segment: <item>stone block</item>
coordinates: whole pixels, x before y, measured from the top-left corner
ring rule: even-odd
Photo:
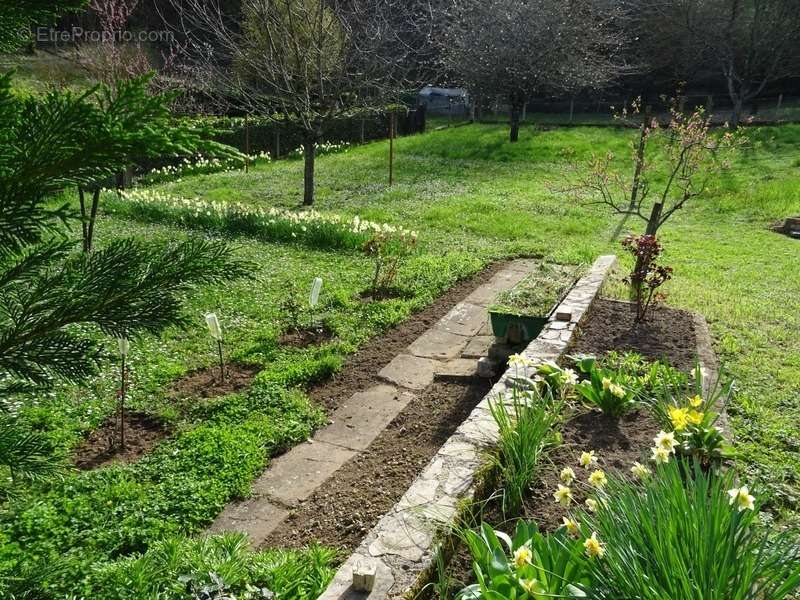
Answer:
[[[324,441],[312,441],[296,446],[273,461],[267,471],[253,483],[253,490],[256,495],[266,496],[288,506],[292,506],[309,497],[319,486],[352,457],[357,453],[353,451]]]
[[[389,364],[379,371],[378,375],[383,379],[400,386],[415,390],[420,390],[424,389],[433,382],[435,370],[439,367],[440,363],[434,360],[403,354],[399,354]]]
[[[465,302],[460,302],[437,323],[436,328],[452,333],[464,336],[473,336],[477,334],[488,320],[488,314],[485,307],[478,305]]]
[[[436,380],[449,381],[470,381],[477,378],[478,361],[474,359],[457,358],[443,363],[436,368],[434,376]]]
[[[390,385],[377,385],[354,395],[331,415],[331,424],[319,431],[313,438],[317,441],[321,441],[356,450],[364,450],[406,406],[414,398],[412,394]]]
[[[408,352],[413,355],[421,358],[442,359],[448,359],[457,358],[470,341],[468,337],[449,332],[439,328],[434,327],[423,334],[408,347]]]
[[[464,358],[478,359],[484,357],[488,357],[491,346],[495,343],[495,338],[491,336],[478,335],[478,336],[471,338],[467,344],[461,352],[461,357]]]

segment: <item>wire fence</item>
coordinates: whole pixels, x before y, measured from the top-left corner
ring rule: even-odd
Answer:
[[[605,126],[620,125],[620,121],[614,117],[624,106],[629,106],[634,96],[609,98],[534,99],[526,103],[520,115],[521,122],[545,125],[584,126]],[[510,118],[510,106],[501,96],[489,99],[466,99],[461,103],[455,102],[428,112],[429,123],[434,126],[444,127],[472,121],[487,123],[507,123]],[[740,121],[763,125],[770,124],[800,122],[800,96],[784,95],[758,97],[743,105]],[[720,125],[733,121],[733,103],[727,95],[715,94],[688,94],[678,98],[678,108],[682,111],[691,111],[701,106],[711,115],[713,124]],[[652,115],[663,122],[669,118],[669,102],[659,98],[653,102],[647,102]]]

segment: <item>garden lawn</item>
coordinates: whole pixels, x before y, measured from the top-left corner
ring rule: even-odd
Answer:
[[[369,286],[373,264],[356,249],[311,248],[301,241],[270,243],[243,235],[230,238],[257,267],[254,279],[196,291],[187,297],[187,311],[195,323],[186,331],[171,330],[158,339],[146,337],[131,343],[131,409],[157,415],[171,426],[174,435],[139,463],[68,476],[63,482],[31,487],[9,503],[0,518],[0,578],[23,590],[32,582],[46,595],[111,593],[111,581],[135,580],[159,551],[188,552],[184,535],[202,530],[229,499],[242,495],[273,453],[302,440],[321,422],[321,415],[299,390],[332,375],[359,344],[426,305],[450,286],[493,260],[513,256],[540,256],[559,263],[587,263],[603,252],[619,252],[618,240],[610,240],[618,221],[598,206],[579,206],[557,191],[569,175],[568,165],[602,151],[626,157],[633,132],[613,129],[584,128],[544,131],[525,126],[519,144],[508,144],[505,127],[476,125],[448,129],[396,140],[396,185],[387,187],[387,142],[377,142],[319,158],[317,210],[397,225],[419,231],[419,252],[400,267],[398,298],[368,304],[357,297]],[[727,373],[736,379],[739,392],[729,409],[741,456],[739,464],[775,495],[769,506],[779,519],[795,518],[800,510],[800,282],[797,272],[800,243],[766,230],[771,221],[800,211],[800,125],[748,130],[752,142],[731,171],[720,177],[707,197],[684,211],[662,229],[666,262],[675,267],[675,278],[666,286],[670,304],[705,314]],[[258,166],[250,171],[196,176],[157,186],[158,192],[219,202],[238,202],[257,208],[298,206],[302,191],[302,161],[288,160]],[[79,389],[63,385],[45,399],[23,401],[19,413],[67,454],[113,410],[117,371],[110,361],[91,385]],[[221,317],[229,358],[263,367],[249,391],[191,405],[176,404],[168,392],[171,383],[195,368],[214,364],[215,350],[203,323],[203,313],[214,310]],[[336,333],[335,341],[305,349],[279,347],[277,340],[289,321],[280,306],[293,282],[303,300],[315,276],[325,279],[318,315]],[[169,222],[151,224],[107,213],[99,220],[99,244],[120,234],[167,241],[193,232]],[[276,579],[262,567],[276,564],[263,557],[237,571],[240,583],[253,568],[262,583]],[[309,587],[282,597],[312,595],[329,556],[308,576]],[[185,561],[161,578],[195,568]],[[641,232],[643,223],[630,220],[624,227]]]
[[[749,144],[729,170],[715,180],[707,195],[676,215],[661,231],[666,261],[675,268],[675,278],[666,287],[669,305],[701,312],[707,318],[727,376],[736,380],[738,392],[729,410],[740,453],[739,466],[764,484],[773,497],[770,506],[780,519],[797,518],[800,507],[800,277],[797,270],[800,242],[767,230],[774,221],[800,212],[800,125],[748,128]],[[610,239],[620,220],[598,206],[578,206],[557,191],[570,176],[569,165],[611,150],[623,165],[635,132],[610,128],[523,129],[519,144],[508,144],[505,126],[472,124],[396,140],[395,186],[387,187],[388,144],[380,141],[320,159],[317,174],[317,209],[396,223],[420,231],[421,252],[439,256],[466,251],[482,261],[510,255],[541,255],[558,262],[588,262],[601,252],[620,253],[619,241]],[[160,186],[163,192],[218,201],[236,200],[258,206],[297,207],[301,196],[302,162],[282,161],[257,168],[249,174],[229,173],[196,177]],[[643,223],[630,219],[621,231],[643,231]]]

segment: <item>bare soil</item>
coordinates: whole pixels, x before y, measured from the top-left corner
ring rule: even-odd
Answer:
[[[165,425],[147,414],[135,412],[125,412],[125,450],[121,449],[119,445],[119,420],[117,414],[106,420],[103,425],[91,432],[74,453],[74,462],[77,469],[88,470],[108,465],[113,462],[129,463],[137,460],[151,449],[161,440],[168,435],[169,431]]]
[[[412,401],[368,447],[335,472],[332,477],[264,541],[263,547],[302,547],[313,541],[341,549],[346,553],[352,552],[375,524],[403,495],[416,477],[490,389],[493,382],[484,380],[470,384],[437,382],[425,390],[420,397]]]
[[[299,348],[303,348],[324,343],[332,339],[333,333],[326,325],[321,324],[302,328],[295,330],[291,330],[284,333],[278,340],[279,346],[285,346]]]
[[[184,398],[213,398],[241,391],[248,388],[256,374],[261,370],[261,366],[235,363],[225,363],[224,374],[224,379],[220,377],[220,367],[216,365],[195,370],[189,373],[175,382],[167,393],[168,397],[177,400]]]
[[[581,327],[581,334],[569,350],[570,354],[592,354],[601,355],[612,350],[637,352],[652,360],[666,359],[672,366],[688,372],[693,369],[697,358],[697,350],[694,323],[692,313],[660,305],[654,306],[644,323],[635,325],[635,308],[632,303],[605,299],[597,299],[587,320]]]

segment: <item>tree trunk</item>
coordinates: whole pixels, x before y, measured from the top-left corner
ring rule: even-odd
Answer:
[[[519,136],[521,101],[516,96],[512,96],[511,101],[510,126],[510,142],[513,143],[518,142]]]
[[[308,138],[303,142],[304,158],[304,189],[303,206],[309,206],[313,205],[314,199],[314,180],[315,162],[316,142],[313,138]]]
[[[731,128],[737,128],[740,122],[743,108],[743,100],[741,96],[737,96],[733,98],[733,111],[730,124]]]

